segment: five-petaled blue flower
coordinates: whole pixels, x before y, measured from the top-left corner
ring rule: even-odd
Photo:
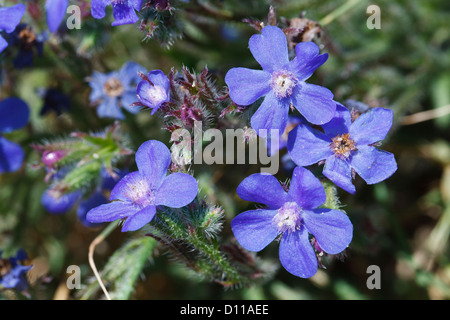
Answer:
[[[10,36],[9,44],[18,48],[18,52],[16,57],[14,58],[13,63],[15,68],[23,68],[32,66],[35,55],[41,56],[43,52],[44,42],[46,40],[47,36],[45,32],[39,34],[35,33],[30,25],[21,22]]]
[[[328,54],[319,54],[319,48],[314,42],[303,42],[296,45],[296,56],[293,60],[289,61],[286,35],[282,30],[274,26],[267,26],[262,29],[262,33],[251,37],[249,41],[249,47],[254,57],[264,70],[255,70],[244,68],[231,68],[226,75],[225,81],[229,88],[229,95],[233,102],[239,105],[249,105],[264,96],[264,100],[251,119],[251,127],[261,136],[265,138],[272,128],[278,130],[279,135],[283,135],[288,119],[288,115],[291,104],[311,123],[320,125],[329,121],[335,112],[335,105],[331,91],[323,87],[304,82],[312,75],[312,73],[327,60]]]
[[[136,85],[141,79],[137,73],[140,72],[145,71],[145,68],[134,62],[127,62],[119,71],[115,71],[105,74],[95,71],[91,77],[89,84],[92,89],[90,96],[90,103],[100,103],[97,108],[97,114],[101,117],[123,120],[125,116],[121,110],[121,107],[132,113],[137,113],[140,108],[131,106],[136,100]]]
[[[274,176],[265,174],[253,174],[243,180],[237,189],[238,195],[244,200],[265,204],[266,208],[246,211],[235,217],[231,223],[232,230],[238,242],[246,249],[250,251],[260,251],[274,240],[280,236],[279,258],[282,265],[291,274],[304,278],[309,278],[316,273],[318,266],[316,254],[311,244],[309,234],[313,235],[321,250],[330,254],[338,254],[347,248],[353,238],[353,226],[345,213],[337,210],[319,208],[326,200],[326,194],[324,188],[318,179],[307,169],[297,166],[294,170],[288,193],[284,189]]]
[[[24,127],[28,121],[30,112],[27,104],[19,98],[12,97],[4,99],[0,103],[0,173],[9,172],[13,172],[19,170],[22,165],[24,157],[24,152],[21,146],[8,140],[1,135],[1,133],[8,133],[14,130]]]
[[[149,107],[152,111],[152,115],[159,109],[162,104],[170,100],[170,82],[166,75],[162,71],[158,70],[153,70],[146,76],[140,75],[144,78],[137,86],[136,91],[139,102],[143,105]]]
[[[2,271],[0,274],[0,287],[7,289],[14,289],[20,291],[25,291],[28,287],[28,282],[26,277],[26,273],[33,267],[29,265],[23,265],[23,262],[27,260],[28,256],[24,250],[19,250],[15,257],[11,257],[7,259],[1,257],[2,255],[2,251],[0,251],[0,271]]]
[[[4,31],[7,33],[12,33],[20,22],[20,21],[25,13],[26,7],[24,4],[17,4],[10,7],[6,7],[0,8],[0,31]],[[8,42],[0,35],[0,53],[8,46]]]
[[[352,122],[351,112],[343,105],[337,104],[336,114],[330,122],[322,126],[323,132],[313,129],[307,123],[299,124],[288,136],[288,151],[293,161],[300,166],[308,166],[325,160],[323,172],[325,176],[338,186],[350,193],[355,193],[356,189],[352,182],[353,176],[352,169],[369,184],[374,184],[389,178],[398,168],[393,154],[376,148],[375,144],[383,140],[391,128],[393,120],[393,114],[392,110],[381,108],[374,108],[362,114]]]
[[[115,26],[127,24],[132,24],[136,23],[139,19],[135,11],[140,11],[142,4],[142,0],[91,0],[91,13],[94,18],[99,19],[104,18],[105,14],[105,9],[108,5],[112,5],[113,9],[113,15],[115,19],[111,26]]]
[[[161,142],[154,140],[149,140],[141,145],[136,153],[135,159],[139,170],[128,174],[118,182],[112,191],[110,197],[111,203],[102,205],[89,211],[87,215],[87,221],[94,223],[107,222],[126,218],[121,231],[133,231],[141,228],[152,220],[157,210],[157,206],[165,206],[173,208],[179,208],[187,205],[193,201],[197,194],[198,184],[194,177],[188,174],[182,173],[173,173],[166,176],[168,168],[171,162],[171,154],[168,148]]]

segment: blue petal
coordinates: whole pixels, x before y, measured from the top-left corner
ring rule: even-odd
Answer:
[[[312,128],[308,125],[304,124],[300,124],[290,132],[288,138],[287,148],[290,156],[295,163],[300,166],[309,166],[327,158],[333,154],[333,153],[330,147],[331,140],[321,132]]]
[[[225,81],[229,89],[229,94],[232,101],[237,104],[246,106],[251,104],[261,97],[267,94],[271,90],[270,83],[271,76],[268,72],[260,70],[253,70],[245,68],[232,68],[227,73],[225,77]]]
[[[272,73],[274,71],[284,69],[289,62],[286,36],[280,28],[273,26],[267,26],[262,29],[261,34],[256,34],[251,37],[249,41],[249,47],[254,57],[265,71]]]
[[[136,153],[135,158],[136,163],[138,167],[140,173],[144,175],[152,185],[153,188],[157,189],[160,185],[163,179],[167,175],[167,170],[171,162],[171,154],[169,150],[166,145],[159,141],[155,140],[149,140],[141,145]]]
[[[252,117],[251,120],[251,125],[258,135],[263,138],[267,138],[268,135],[271,136],[274,134],[278,134],[279,138],[284,132],[287,124],[288,119],[289,107],[289,103],[286,99],[280,100],[277,98],[273,92],[269,92],[265,97],[264,100]]]
[[[280,242],[279,255],[280,261],[282,265],[287,271],[296,276],[304,278],[312,277],[317,271],[318,265],[315,253],[310,243],[308,233],[302,227],[302,230],[294,232],[286,232],[284,233]]]
[[[135,190],[135,186],[141,185],[144,178],[139,171],[135,171],[125,175],[120,181],[116,183],[110,194],[110,201],[117,200],[130,201],[134,198]]]
[[[7,133],[12,131],[23,127],[27,124],[29,117],[30,111],[28,105],[21,99],[12,97],[4,99],[0,103],[0,132]]]
[[[290,62],[288,67],[289,71],[293,72],[296,76],[299,81],[305,81],[313,74],[316,69],[326,62],[329,54],[323,54],[319,55],[319,47],[313,42],[301,42],[296,45],[295,49],[296,53],[296,57]]]
[[[330,121],[335,114],[336,104],[333,100],[333,95],[331,91],[324,87],[303,82],[295,88],[292,97],[292,103],[296,108],[306,119],[308,121],[313,124],[320,125],[324,124]]]
[[[114,201],[114,202],[103,204],[88,211],[86,218],[87,222],[96,223],[109,222],[124,218],[134,214],[140,210],[140,208],[131,204],[130,202],[120,201]]]
[[[351,115],[349,110],[344,106],[336,102],[336,111],[332,119],[327,123],[322,125],[323,130],[328,137],[333,138],[339,135],[349,133],[349,129],[352,123],[351,120]]]
[[[69,0],[46,0],[45,7],[47,14],[47,24],[50,31],[51,32],[55,32],[58,28],[62,21],[66,13],[67,8],[69,4]]]
[[[0,173],[9,172],[14,172],[20,169],[22,165],[24,157],[24,152],[21,146],[8,140],[5,138],[0,136]]]
[[[105,97],[104,99],[97,108],[97,113],[99,117],[104,118],[109,118],[121,120],[125,119],[125,117],[121,110],[120,111],[119,102],[117,98],[107,97]]]
[[[326,194],[324,188],[318,179],[308,170],[302,167],[296,167],[293,173],[288,194],[290,198],[298,204],[301,208],[306,209],[313,209],[318,207],[323,204],[326,200]]]
[[[138,113],[141,109],[141,107],[139,106],[130,106],[134,103],[138,101],[137,95],[135,90],[131,91],[129,91],[124,93],[121,97],[121,105],[124,109],[133,114],[134,114]]]
[[[131,87],[131,86],[135,87],[141,80],[140,76],[138,75],[138,71],[146,75],[147,71],[144,67],[139,64],[132,61],[128,61],[130,62],[125,63],[119,71],[118,74],[119,74],[119,78],[122,84],[126,87]]]
[[[93,103],[100,99],[104,96],[104,88],[105,84],[109,77],[109,75],[104,74],[97,71],[94,71],[90,78],[89,84],[92,90],[89,97],[90,102]]]
[[[136,14],[135,9],[127,2],[129,1],[118,1],[120,2],[115,2],[113,6],[113,15],[115,19],[111,26],[115,26],[127,24],[132,24],[136,23],[139,19],[139,18]]]
[[[354,194],[356,191],[355,187],[352,182],[352,175],[351,168],[347,161],[339,158],[333,155],[326,159],[326,162],[323,170],[323,174],[331,181],[341,188],[352,194]]]
[[[179,208],[187,205],[192,202],[195,198],[197,194],[198,190],[198,186],[197,182],[195,178],[188,174],[182,173],[173,173],[164,178],[163,182],[157,190],[155,196],[155,205],[161,205],[173,208]]]
[[[361,115],[354,121],[350,127],[350,135],[355,142],[357,146],[362,145],[366,145],[378,142],[384,139],[387,134],[392,127],[393,119],[393,111],[388,109],[382,108],[374,108]]]
[[[347,215],[343,212],[337,210],[325,209],[318,209],[311,211],[303,211],[302,216],[306,229],[312,234],[313,234],[321,249],[330,254],[337,254],[345,250],[352,240],[353,234],[353,227]]]
[[[16,27],[20,22],[20,21],[25,13],[26,7],[24,4],[17,4],[15,5],[10,7],[6,7],[0,8],[0,29],[5,31],[6,33],[10,33],[14,31]]]
[[[8,46],[8,42],[0,35],[0,53]]]
[[[26,50],[20,49],[17,55],[14,59],[13,61],[14,67],[19,69],[29,67],[33,65],[33,51],[31,50]]]
[[[96,224],[90,223],[87,219],[87,213],[92,209],[99,206],[107,203],[108,201],[107,200],[101,192],[95,192],[93,195],[86,200],[81,202],[77,209],[77,215],[82,224],[88,227],[93,227],[98,225]]]
[[[358,146],[358,151],[354,153],[350,161],[351,167],[369,184],[375,184],[389,178],[397,169],[397,164],[393,154],[376,148],[371,146]]]
[[[287,194],[277,179],[273,175],[256,173],[249,176],[242,181],[237,188],[237,193],[240,198],[244,200],[263,204],[272,209],[279,209],[287,200]]]
[[[61,214],[65,213],[71,209],[75,204],[81,198],[82,194],[79,190],[68,194],[64,194],[58,198],[54,196],[51,191],[47,190],[43,194],[41,198],[41,203],[47,211],[53,214]]]
[[[131,216],[127,218],[122,228],[121,232],[133,231],[137,230],[141,228],[151,221],[156,213],[156,207],[154,206],[147,206],[141,210]]]
[[[250,251],[261,251],[276,238],[279,232],[272,222],[273,217],[277,214],[277,210],[267,210],[259,209],[257,210],[252,210],[241,213],[232,220],[231,225],[232,231],[236,239],[243,248]]]
[[[91,0],[91,16],[97,19],[102,19],[105,15],[106,14],[105,12],[106,6],[110,5],[112,1],[113,0]]]

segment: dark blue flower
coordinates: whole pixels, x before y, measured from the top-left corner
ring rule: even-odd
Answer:
[[[27,104],[21,99],[12,97],[3,100],[0,103],[0,173],[9,172],[13,172],[19,170],[22,165],[24,157],[24,152],[21,146],[8,140],[1,135],[3,133],[8,133],[14,130],[22,128],[27,124],[30,112]]]
[[[32,66],[35,55],[41,56],[43,51],[44,40],[47,39],[45,33],[40,34],[36,34],[29,25],[21,23],[16,28],[13,33],[11,33],[9,41],[12,46],[18,47],[19,50],[17,56],[14,58],[13,63],[16,68],[23,68]]]
[[[142,105],[146,106],[152,109],[152,115],[159,109],[162,104],[170,100],[170,83],[168,78],[162,71],[158,70],[154,70],[149,72],[147,76],[143,76],[144,80],[140,81],[136,89],[137,97],[139,101]]]
[[[352,169],[369,184],[374,184],[389,178],[398,168],[393,154],[376,148],[375,144],[384,139],[392,126],[393,118],[392,110],[381,108],[374,108],[363,114],[353,121],[349,110],[342,105],[337,104],[336,114],[330,122],[322,126],[324,132],[318,131],[303,123],[298,125],[288,136],[288,151],[293,161],[300,166],[306,166],[325,161],[323,174],[338,186],[350,193],[355,193],[355,187],[352,182],[353,177]]]
[[[154,140],[149,140],[141,145],[136,153],[135,159],[139,170],[128,174],[117,183],[111,193],[110,198],[111,203],[102,205],[89,211],[87,215],[87,221],[94,223],[107,222],[122,219],[126,219],[122,228],[123,232],[137,230],[141,228],[152,220],[157,210],[157,206],[165,206],[173,208],[179,208],[187,205],[193,201],[197,194],[198,185],[194,177],[184,173],[173,173],[166,176],[168,168],[171,162],[171,154],[168,148],[161,142]]]
[[[51,88],[46,90],[43,94],[43,100],[44,100],[42,108],[40,112],[41,115],[44,115],[52,111],[54,111],[57,115],[61,115],[64,112],[70,110],[70,101],[69,96],[63,93],[59,89]]]
[[[250,105],[263,96],[265,98],[251,119],[251,125],[260,136],[264,137],[273,129],[277,129],[280,136],[284,132],[287,123],[289,110],[291,104],[310,122],[314,124],[324,124],[331,119],[335,111],[335,105],[332,92],[323,87],[304,82],[312,75],[312,73],[327,60],[327,54],[319,54],[319,48],[314,42],[300,42],[295,48],[296,56],[293,60],[289,61],[286,35],[282,30],[274,26],[267,26],[262,29],[262,33],[252,36],[249,41],[249,47],[254,57],[264,70],[255,70],[244,68],[233,68],[226,73],[225,81],[229,88],[229,94],[234,103],[241,105]]]
[[[57,31],[66,13],[67,8],[69,4],[69,0],[46,0],[45,7],[45,8],[47,15],[47,25],[49,29],[49,31],[53,33],[53,32]]]
[[[2,253],[0,250],[0,287],[7,289],[14,289],[20,291],[25,291],[28,287],[28,282],[26,277],[26,273],[33,267],[31,266],[22,264],[28,259],[26,252],[22,250],[19,250],[15,257],[11,257],[7,259],[2,258]]]
[[[121,107],[132,113],[138,112],[140,108],[129,106],[136,101],[136,85],[141,79],[137,73],[145,71],[145,69],[137,63],[131,62],[127,62],[119,71],[115,71],[105,74],[96,71],[90,78],[89,84],[92,89],[90,96],[90,103],[99,103],[97,110],[98,117],[103,117],[117,119],[121,120],[126,118],[121,110]]]
[[[17,4],[10,7],[6,7],[0,8],[0,31],[4,31],[7,33],[12,33],[20,22],[20,21],[25,13],[26,7],[24,4]],[[8,46],[8,42],[0,35],[0,53]]]
[[[238,196],[245,200],[263,204],[265,208],[247,211],[240,214],[233,219],[231,223],[232,230],[238,242],[246,249],[250,251],[260,251],[280,236],[279,258],[282,265],[286,270],[294,275],[304,278],[312,277],[316,272],[318,267],[316,254],[311,244],[309,235],[312,234],[321,250],[330,254],[338,254],[347,248],[353,238],[353,226],[345,213],[337,210],[319,208],[326,200],[326,193],[320,181],[308,170],[297,166],[294,170],[288,193],[284,189],[274,176],[265,174],[254,174],[243,180],[237,189]]]
[[[102,19],[105,15],[105,10],[108,5],[112,5],[113,9],[113,15],[115,19],[111,26],[115,26],[127,24],[132,24],[136,23],[139,19],[135,11],[140,11],[142,4],[142,0],[91,0],[91,13],[94,18],[98,19]]]

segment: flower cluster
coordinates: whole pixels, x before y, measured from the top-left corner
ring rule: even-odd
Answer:
[[[7,259],[2,258],[2,251],[0,251],[0,288],[10,289],[14,289],[22,292],[27,290],[29,284],[26,277],[26,273],[33,267],[30,265],[25,265],[24,262],[29,258],[24,250],[19,250],[15,257],[11,257]]]
[[[263,70],[236,68],[229,70],[225,78],[231,99],[238,105],[250,105],[263,96],[263,101],[251,119],[251,125],[260,136],[270,140],[269,130],[278,130],[279,137],[288,131],[287,146],[289,155],[297,166],[294,170],[288,193],[284,190],[273,176],[257,174],[248,177],[242,181],[237,190],[238,195],[245,200],[265,204],[266,208],[247,211],[232,219],[232,228],[238,242],[247,250],[260,251],[276,238],[280,238],[280,261],[287,271],[299,277],[312,277],[316,272],[318,264],[315,251],[337,254],[346,249],[353,237],[353,227],[346,214],[337,210],[318,208],[326,201],[326,194],[319,180],[304,167],[319,163],[324,163],[323,175],[339,187],[351,193],[356,191],[352,181],[355,171],[369,184],[375,184],[388,178],[398,169],[393,154],[375,148],[377,143],[385,138],[392,125],[393,111],[382,108],[374,108],[356,117],[345,107],[333,100],[334,96],[328,89],[304,82],[327,60],[327,54],[319,54],[319,48],[314,42],[300,42],[295,47],[296,57],[289,62],[287,39],[282,30],[274,26],[265,26],[260,33],[250,38],[249,47],[253,55]],[[287,128],[290,106],[294,106],[300,113],[294,128]],[[321,130],[312,126],[321,125]]]

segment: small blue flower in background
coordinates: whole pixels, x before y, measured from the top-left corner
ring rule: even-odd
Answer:
[[[45,8],[47,15],[47,24],[49,31],[53,33],[58,30],[59,27],[66,13],[67,8],[69,4],[69,0],[46,0]]]
[[[107,6],[112,5],[113,9],[113,15],[115,20],[112,24],[112,26],[115,26],[127,24],[132,24],[136,23],[139,19],[135,11],[139,12],[142,6],[142,0],[91,0],[91,14],[93,18],[100,19],[104,18],[105,14],[105,10]]]
[[[0,251],[0,287],[7,289],[14,289],[20,291],[26,291],[29,285],[26,277],[26,273],[33,267],[30,265],[23,265],[24,261],[28,260],[28,257],[25,251],[19,250],[15,257],[11,257],[7,259],[2,258],[2,251]]]
[[[17,4],[10,7],[6,7],[0,8],[0,31],[4,31],[7,33],[12,33],[16,28],[25,13],[26,7],[24,4]],[[8,42],[0,35],[0,53],[8,46]]]
[[[288,151],[293,161],[300,166],[308,166],[325,160],[323,174],[336,185],[350,193],[355,193],[356,189],[352,182],[353,176],[352,169],[369,184],[374,184],[389,178],[398,168],[393,154],[376,148],[375,144],[383,140],[391,128],[393,120],[393,111],[382,108],[374,108],[362,114],[352,122],[351,112],[341,104],[337,104],[336,114],[330,122],[322,126],[324,132],[318,131],[305,124],[299,124],[288,136]]]
[[[69,111],[70,107],[70,101],[69,96],[63,93],[59,90],[55,88],[50,88],[42,92],[44,102],[39,115],[44,115],[51,112],[55,112],[57,116],[65,112]]]
[[[170,100],[170,82],[166,75],[162,71],[158,70],[154,70],[149,72],[147,76],[141,75],[143,80],[139,82],[136,89],[137,97],[140,103],[144,106],[148,107],[152,109],[152,115],[159,109],[162,104]]]
[[[87,215],[87,220],[93,223],[108,222],[120,219],[126,219],[122,228],[122,232],[138,230],[151,221],[155,215],[157,210],[157,206],[165,206],[173,208],[180,208],[187,205],[193,201],[197,195],[198,187],[197,181],[191,175],[183,173],[173,173],[166,176],[168,168],[171,162],[171,154],[168,148],[162,142],[154,140],[149,140],[141,145],[136,153],[135,160],[139,170],[128,174],[117,183],[111,193],[110,198],[111,203],[102,205],[89,211]]]
[[[14,58],[13,63],[16,68],[23,68],[33,66],[34,55],[42,56],[44,42],[47,37],[45,33],[37,34],[32,30],[31,26],[21,23],[16,28],[10,35],[10,39],[9,42],[11,46],[16,46],[19,50],[17,56]]]
[[[328,54],[319,54],[319,48],[314,42],[301,42],[295,48],[296,56],[293,60],[289,61],[286,35],[282,30],[274,26],[267,26],[262,29],[262,34],[253,35],[249,41],[249,48],[254,57],[264,70],[255,70],[244,68],[231,68],[226,75],[225,81],[229,88],[229,95],[233,102],[239,105],[250,105],[263,96],[264,100],[251,119],[251,126],[261,137],[265,137],[267,132],[271,129],[278,129],[280,137],[286,128],[289,110],[291,104],[310,122],[314,124],[324,124],[332,118],[336,108],[331,91],[323,87],[304,82],[312,75],[312,73],[327,60]]]
[[[9,133],[14,130],[20,129],[26,125],[28,121],[30,112],[28,105],[22,100],[18,98],[13,97],[4,99],[0,103],[0,173],[10,172],[14,172],[20,169],[22,165],[24,157],[24,152],[21,146],[8,140],[1,135],[3,133]]]
[[[246,211],[235,217],[231,223],[232,230],[237,240],[244,249],[257,252],[263,249],[278,237],[280,237],[279,256],[282,266],[293,275],[305,278],[311,277],[317,272],[318,266],[317,257],[310,241],[309,234],[313,235],[315,239],[315,247],[320,246],[320,250],[330,254],[338,254],[347,248],[353,238],[353,226],[346,214],[337,210],[317,208],[326,201],[326,193],[320,181],[307,169],[297,166],[294,170],[288,193],[284,189],[274,176],[265,174],[254,174],[244,179],[238,187],[237,192],[241,199],[263,204],[267,208]]]
[[[89,79],[89,84],[92,89],[90,96],[90,102],[93,104],[98,102],[97,113],[99,117],[111,118],[120,120],[124,120],[125,116],[121,110],[122,107],[131,113],[137,113],[140,108],[131,106],[136,100],[136,86],[141,79],[138,74],[138,72],[142,72],[146,69],[135,62],[127,62],[119,71],[115,71],[105,74],[96,71]]]
[[[102,170],[101,175],[101,181],[97,189],[93,191],[91,195],[86,199],[82,201],[83,193],[81,190],[70,193],[63,194],[51,188],[51,187],[44,192],[41,198],[41,203],[48,212],[52,214],[64,214],[71,210],[78,202],[77,215],[81,223],[88,227],[93,227],[98,224],[93,224],[86,220],[86,215],[89,210],[100,205],[108,202],[108,200],[104,194],[111,192],[111,191],[119,179],[126,175],[126,171],[119,171],[116,175],[118,176],[112,177],[106,170]],[[64,173],[57,173],[54,177],[58,178],[64,175]]]

